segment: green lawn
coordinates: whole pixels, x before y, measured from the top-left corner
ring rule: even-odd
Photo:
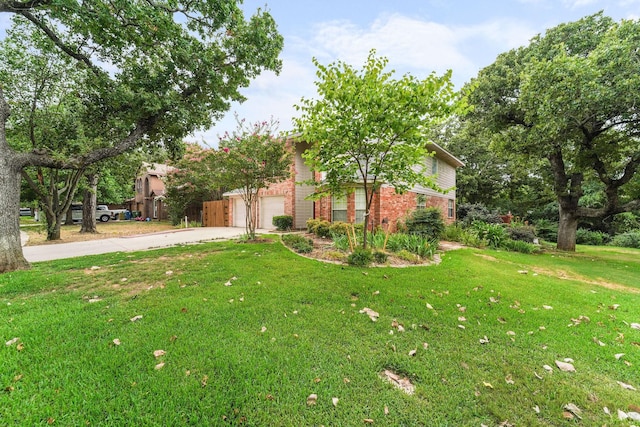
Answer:
[[[17,337],[18,341],[0,350],[0,425],[150,425],[343,426],[382,425],[431,426],[494,426],[506,421],[514,425],[632,425],[632,421],[618,421],[617,411],[640,411],[640,391],[625,389],[617,381],[640,389],[640,332],[629,325],[640,322],[640,250],[580,247],[577,255],[555,254],[531,255],[469,249],[448,252],[440,265],[428,267],[359,269],[300,258],[277,242],[257,244],[224,242],[128,254],[122,253],[35,264],[33,270],[0,275],[0,337],[3,343]],[[410,379],[416,392],[409,396],[380,377],[386,369]],[[562,408],[570,402],[580,408],[582,420],[566,418]],[[577,372],[561,372],[554,362],[571,358]],[[366,307],[380,313],[376,323],[359,311]],[[317,394],[317,404],[307,405],[308,395]],[[392,325],[394,319],[406,329],[402,332]],[[156,349],[167,353],[155,358]]]

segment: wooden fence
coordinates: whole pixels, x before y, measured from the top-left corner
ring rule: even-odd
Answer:
[[[229,200],[221,200],[219,201],[209,201],[203,203],[203,212],[202,225],[205,227],[224,227],[229,226]]]

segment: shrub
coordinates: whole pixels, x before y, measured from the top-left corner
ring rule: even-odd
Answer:
[[[293,225],[293,217],[289,215],[282,215],[280,216],[274,216],[272,220],[272,224],[280,231],[284,231],[291,230],[291,229]]]
[[[609,241],[610,237],[609,235],[603,232],[599,231],[594,231],[586,229],[580,228],[576,231],[576,244],[594,245],[596,246],[603,245]]]
[[[350,249],[349,240],[348,236],[346,234],[344,235],[332,235],[333,243],[333,245],[336,249],[344,251],[348,251]]]
[[[415,210],[405,222],[406,229],[408,234],[419,235],[428,238],[439,238],[444,230],[444,223],[440,209],[433,207]]]
[[[351,225],[349,224],[344,222],[338,221],[330,224],[329,231],[332,236],[337,235],[346,235],[349,231],[350,233]]]
[[[466,233],[462,226],[458,222],[450,225],[446,226],[442,234],[442,239],[450,241],[459,242],[461,241],[463,233]]]
[[[624,212],[614,216],[609,231],[613,234],[621,234],[639,229],[640,229],[640,218],[632,212]]]
[[[515,240],[531,243],[533,243],[536,236],[534,227],[525,225],[521,226],[513,226],[507,228],[507,233],[510,239]]]
[[[302,236],[297,234],[287,234],[282,236],[282,240],[285,245],[293,249],[299,253],[308,253],[312,252],[313,248],[313,241]]]
[[[626,247],[631,248],[635,248],[640,249],[640,229],[629,231],[628,232],[614,236],[612,240],[609,244],[613,246]]]
[[[348,255],[347,261],[349,265],[360,267],[366,267],[370,265],[373,259],[373,253],[368,249],[356,248],[352,253]]]
[[[558,226],[558,222],[545,219],[539,219],[535,224],[536,235],[542,239],[551,242],[557,242]]]
[[[480,221],[475,220],[472,225],[472,229],[477,235],[481,239],[487,241],[489,245],[495,248],[500,247],[503,242],[507,239],[507,231],[506,233],[505,228],[502,224],[492,223],[487,223]]]
[[[346,261],[347,257],[345,253],[338,251],[328,251],[324,253],[324,256],[328,259],[342,262]]]
[[[315,233],[315,229],[321,220],[317,219],[309,219],[306,221],[307,231],[309,233]]]
[[[328,221],[319,219],[309,219],[306,223],[308,232],[315,234],[319,237],[327,238],[330,237],[330,228],[332,224]]]
[[[502,247],[509,251],[522,252],[520,253],[530,254],[534,253],[538,251],[538,247],[534,244],[519,240],[514,240],[508,239],[503,242]]]
[[[377,251],[373,252],[373,261],[378,264],[383,264],[387,262],[388,258],[388,257],[387,253],[380,251]]]
[[[478,203],[473,204],[463,203],[457,206],[457,213],[458,219],[462,221],[464,224],[469,225],[476,221],[493,224],[502,224],[502,219],[497,211],[492,211],[482,204]]]

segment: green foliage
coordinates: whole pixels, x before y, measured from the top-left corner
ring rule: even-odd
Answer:
[[[308,253],[312,252],[313,248],[313,240],[309,239],[297,234],[282,234],[282,240],[285,245],[293,249],[299,253]]]
[[[636,214],[632,212],[625,212],[614,216],[612,221],[610,225],[610,232],[613,234],[620,234],[625,233],[629,231],[640,229],[640,217]]]
[[[487,241],[490,246],[496,248],[500,247],[505,240],[509,238],[506,231],[504,225],[498,224],[486,223],[481,221],[475,220],[472,224],[471,228],[480,239]]]
[[[614,236],[610,243],[611,246],[625,247],[630,248],[635,248],[640,249],[640,230],[633,230]]]
[[[388,258],[388,254],[384,252],[380,251],[374,251],[373,254],[373,261],[377,264],[383,264],[387,262]]]
[[[558,222],[545,219],[541,219],[537,221],[536,220],[535,225],[536,235],[540,237],[540,238],[549,242],[553,242],[557,241],[558,229]]]
[[[482,70],[469,88],[471,102],[475,107],[470,119],[493,133],[492,143],[497,149],[520,157],[524,166],[530,161],[538,161],[542,153],[548,163],[548,169],[538,171],[553,191],[563,217],[571,220],[563,221],[560,226],[574,229],[559,230],[558,249],[575,250],[575,241],[569,241],[580,218],[601,218],[611,213],[631,210],[637,206],[637,197],[626,190],[638,168],[637,145],[637,135],[640,130],[640,93],[632,88],[640,86],[640,64],[635,58],[640,32],[640,21],[624,20],[618,23],[598,12],[574,22],[561,24],[532,39],[530,45],[501,54],[493,64]]]
[[[343,193],[346,185],[361,180],[366,194],[370,196],[382,183],[393,185],[397,192],[403,192],[418,184],[432,188],[437,188],[434,177],[412,167],[423,164],[431,154],[425,144],[430,129],[456,111],[464,107],[453,87],[450,71],[440,78],[433,73],[421,81],[408,74],[399,79],[392,79],[393,72],[384,72],[388,59],[375,57],[375,51],[371,51],[366,63],[361,70],[355,70],[352,66],[340,61],[324,66],[314,57],[318,79],[316,86],[320,100],[302,99],[296,109],[302,113],[300,117],[294,118],[295,132],[300,133],[300,139],[311,142],[310,149],[304,153],[305,160],[313,170],[326,173],[322,189],[317,192],[318,196]],[[372,198],[366,197],[366,212],[370,210]],[[362,245],[368,244],[365,237]]]
[[[465,231],[460,223],[457,222],[452,224],[446,225],[441,236],[443,240],[451,241],[456,242],[460,242],[462,235]]]
[[[347,262],[349,265],[357,267],[368,267],[372,263],[373,259],[373,255],[370,249],[366,249],[358,247],[360,248],[355,248],[353,252],[348,255]]]
[[[576,243],[579,244],[591,245],[598,246],[606,244],[610,240],[610,236],[606,233],[599,231],[594,231],[582,228],[578,228],[576,234]]]
[[[319,219],[315,219],[311,218],[306,221],[307,232],[310,233],[315,233],[315,228],[317,225],[321,220]]]
[[[292,153],[290,148],[284,138],[277,138],[273,135],[277,127],[277,122],[273,121],[256,122],[250,125],[245,124],[244,120],[238,120],[238,127],[232,134],[226,133],[219,143],[219,150],[213,152],[212,158],[215,165],[215,180],[223,187],[227,188],[238,189],[246,207],[246,231],[251,239],[255,239],[256,217],[253,211],[254,204],[257,200],[257,195],[260,189],[267,188],[270,184],[283,181],[291,177]]]
[[[418,235],[430,239],[438,239],[444,230],[444,222],[442,218],[441,209],[434,207],[424,209],[418,209],[412,212],[410,216],[405,220],[405,224],[408,234]]]
[[[329,231],[331,235],[331,236],[342,235],[346,235],[351,230],[352,224],[344,223],[346,222],[337,221],[332,223],[331,223]]]
[[[523,241],[524,242],[533,243],[536,236],[535,229],[533,226],[525,225],[514,225],[509,226],[506,230],[509,238],[513,240]]]
[[[462,203],[457,206],[457,219],[466,225],[470,225],[475,221],[480,221],[485,223],[500,224],[503,222],[498,211],[492,211],[482,204],[478,203]]]
[[[283,215],[279,216],[274,216],[272,222],[274,226],[276,226],[277,230],[282,231],[292,230],[291,229],[293,225],[293,217],[290,215]]]
[[[526,254],[531,254],[535,253],[539,251],[538,247],[536,245],[520,240],[515,240],[507,239],[502,243],[502,247],[510,251],[523,253]]]
[[[416,264],[420,262],[421,262],[421,258],[417,255],[405,249],[403,249],[394,254],[400,259],[408,262]]]

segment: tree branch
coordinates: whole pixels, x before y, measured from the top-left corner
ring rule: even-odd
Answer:
[[[14,13],[22,11],[31,10],[40,6],[50,4],[51,0],[35,0],[22,2],[18,1],[4,1],[0,0],[0,12],[7,12]]]

